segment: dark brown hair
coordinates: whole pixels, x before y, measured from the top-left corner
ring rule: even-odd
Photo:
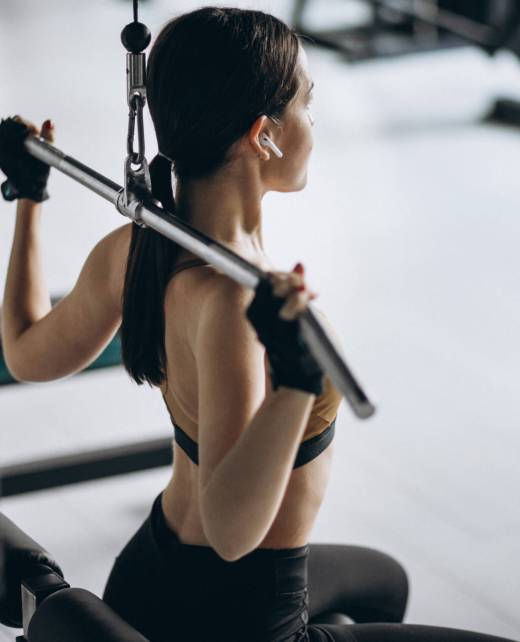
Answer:
[[[208,177],[224,167],[232,160],[229,153],[232,144],[246,134],[259,116],[265,114],[278,123],[287,106],[297,94],[300,83],[298,64],[299,37],[282,21],[265,12],[224,7],[203,7],[175,18],[165,24],[155,41],[148,57],[146,86],[148,104],[157,137],[159,152],[173,161],[159,155],[150,164],[153,197],[174,214],[183,215],[176,208],[171,183],[171,171],[180,182]],[[139,384],[160,385],[167,371],[164,341],[164,293],[181,246],[150,228],[143,228],[133,223],[123,294],[121,335],[123,364],[130,376]]]

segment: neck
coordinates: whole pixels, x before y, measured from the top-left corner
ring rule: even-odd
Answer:
[[[177,209],[181,211],[183,216],[193,227],[224,245],[229,246],[239,254],[243,256],[265,255],[262,234],[262,214],[261,203],[264,193],[259,177],[250,172],[245,172],[240,176],[212,176],[206,179],[192,180],[185,183],[177,181],[175,198]]]

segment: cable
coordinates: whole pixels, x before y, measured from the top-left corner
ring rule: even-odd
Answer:
[[[134,22],[138,22],[138,0],[133,0],[133,6]]]

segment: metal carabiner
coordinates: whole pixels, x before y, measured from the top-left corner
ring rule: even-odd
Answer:
[[[138,93],[135,93],[130,100],[129,122],[127,140],[127,153],[131,158],[132,164],[140,165],[144,159],[145,153],[144,124],[143,117],[144,97]],[[137,119],[138,145],[138,153],[134,152],[135,123]]]
[[[143,116],[144,97],[136,92],[129,101],[131,109],[129,116],[129,123],[127,143],[127,150],[128,154],[124,166],[124,204],[126,208],[131,208],[134,202],[133,217],[134,222],[142,227],[146,227],[139,214],[136,208],[140,198],[144,197],[146,193],[151,194],[152,187],[148,163],[145,157],[144,129]],[[135,132],[135,122],[137,118],[138,142],[139,150],[137,154],[133,148]],[[131,165],[138,165],[137,169],[133,169]],[[134,193],[138,198],[131,198]]]

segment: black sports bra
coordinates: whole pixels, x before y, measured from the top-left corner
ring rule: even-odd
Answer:
[[[322,394],[316,397],[310,415],[305,435],[310,437],[301,442],[292,468],[297,468],[306,464],[322,453],[330,444],[334,437],[338,406],[342,398],[341,394],[333,385],[329,377],[324,376],[324,390]],[[198,465],[198,445],[175,421],[165,398],[166,392],[163,392],[163,398],[174,428],[175,440],[191,460]],[[176,273],[193,266],[209,264],[199,259],[192,259],[181,263],[171,272],[170,279]]]
[[[304,465],[312,460],[322,453],[329,445],[332,441],[335,433],[335,429],[336,417],[331,424],[321,433],[301,443],[297,452],[293,468],[297,468]],[[198,454],[198,444],[187,435],[188,434],[172,421],[174,428],[175,440],[182,449],[195,464],[199,465]]]

